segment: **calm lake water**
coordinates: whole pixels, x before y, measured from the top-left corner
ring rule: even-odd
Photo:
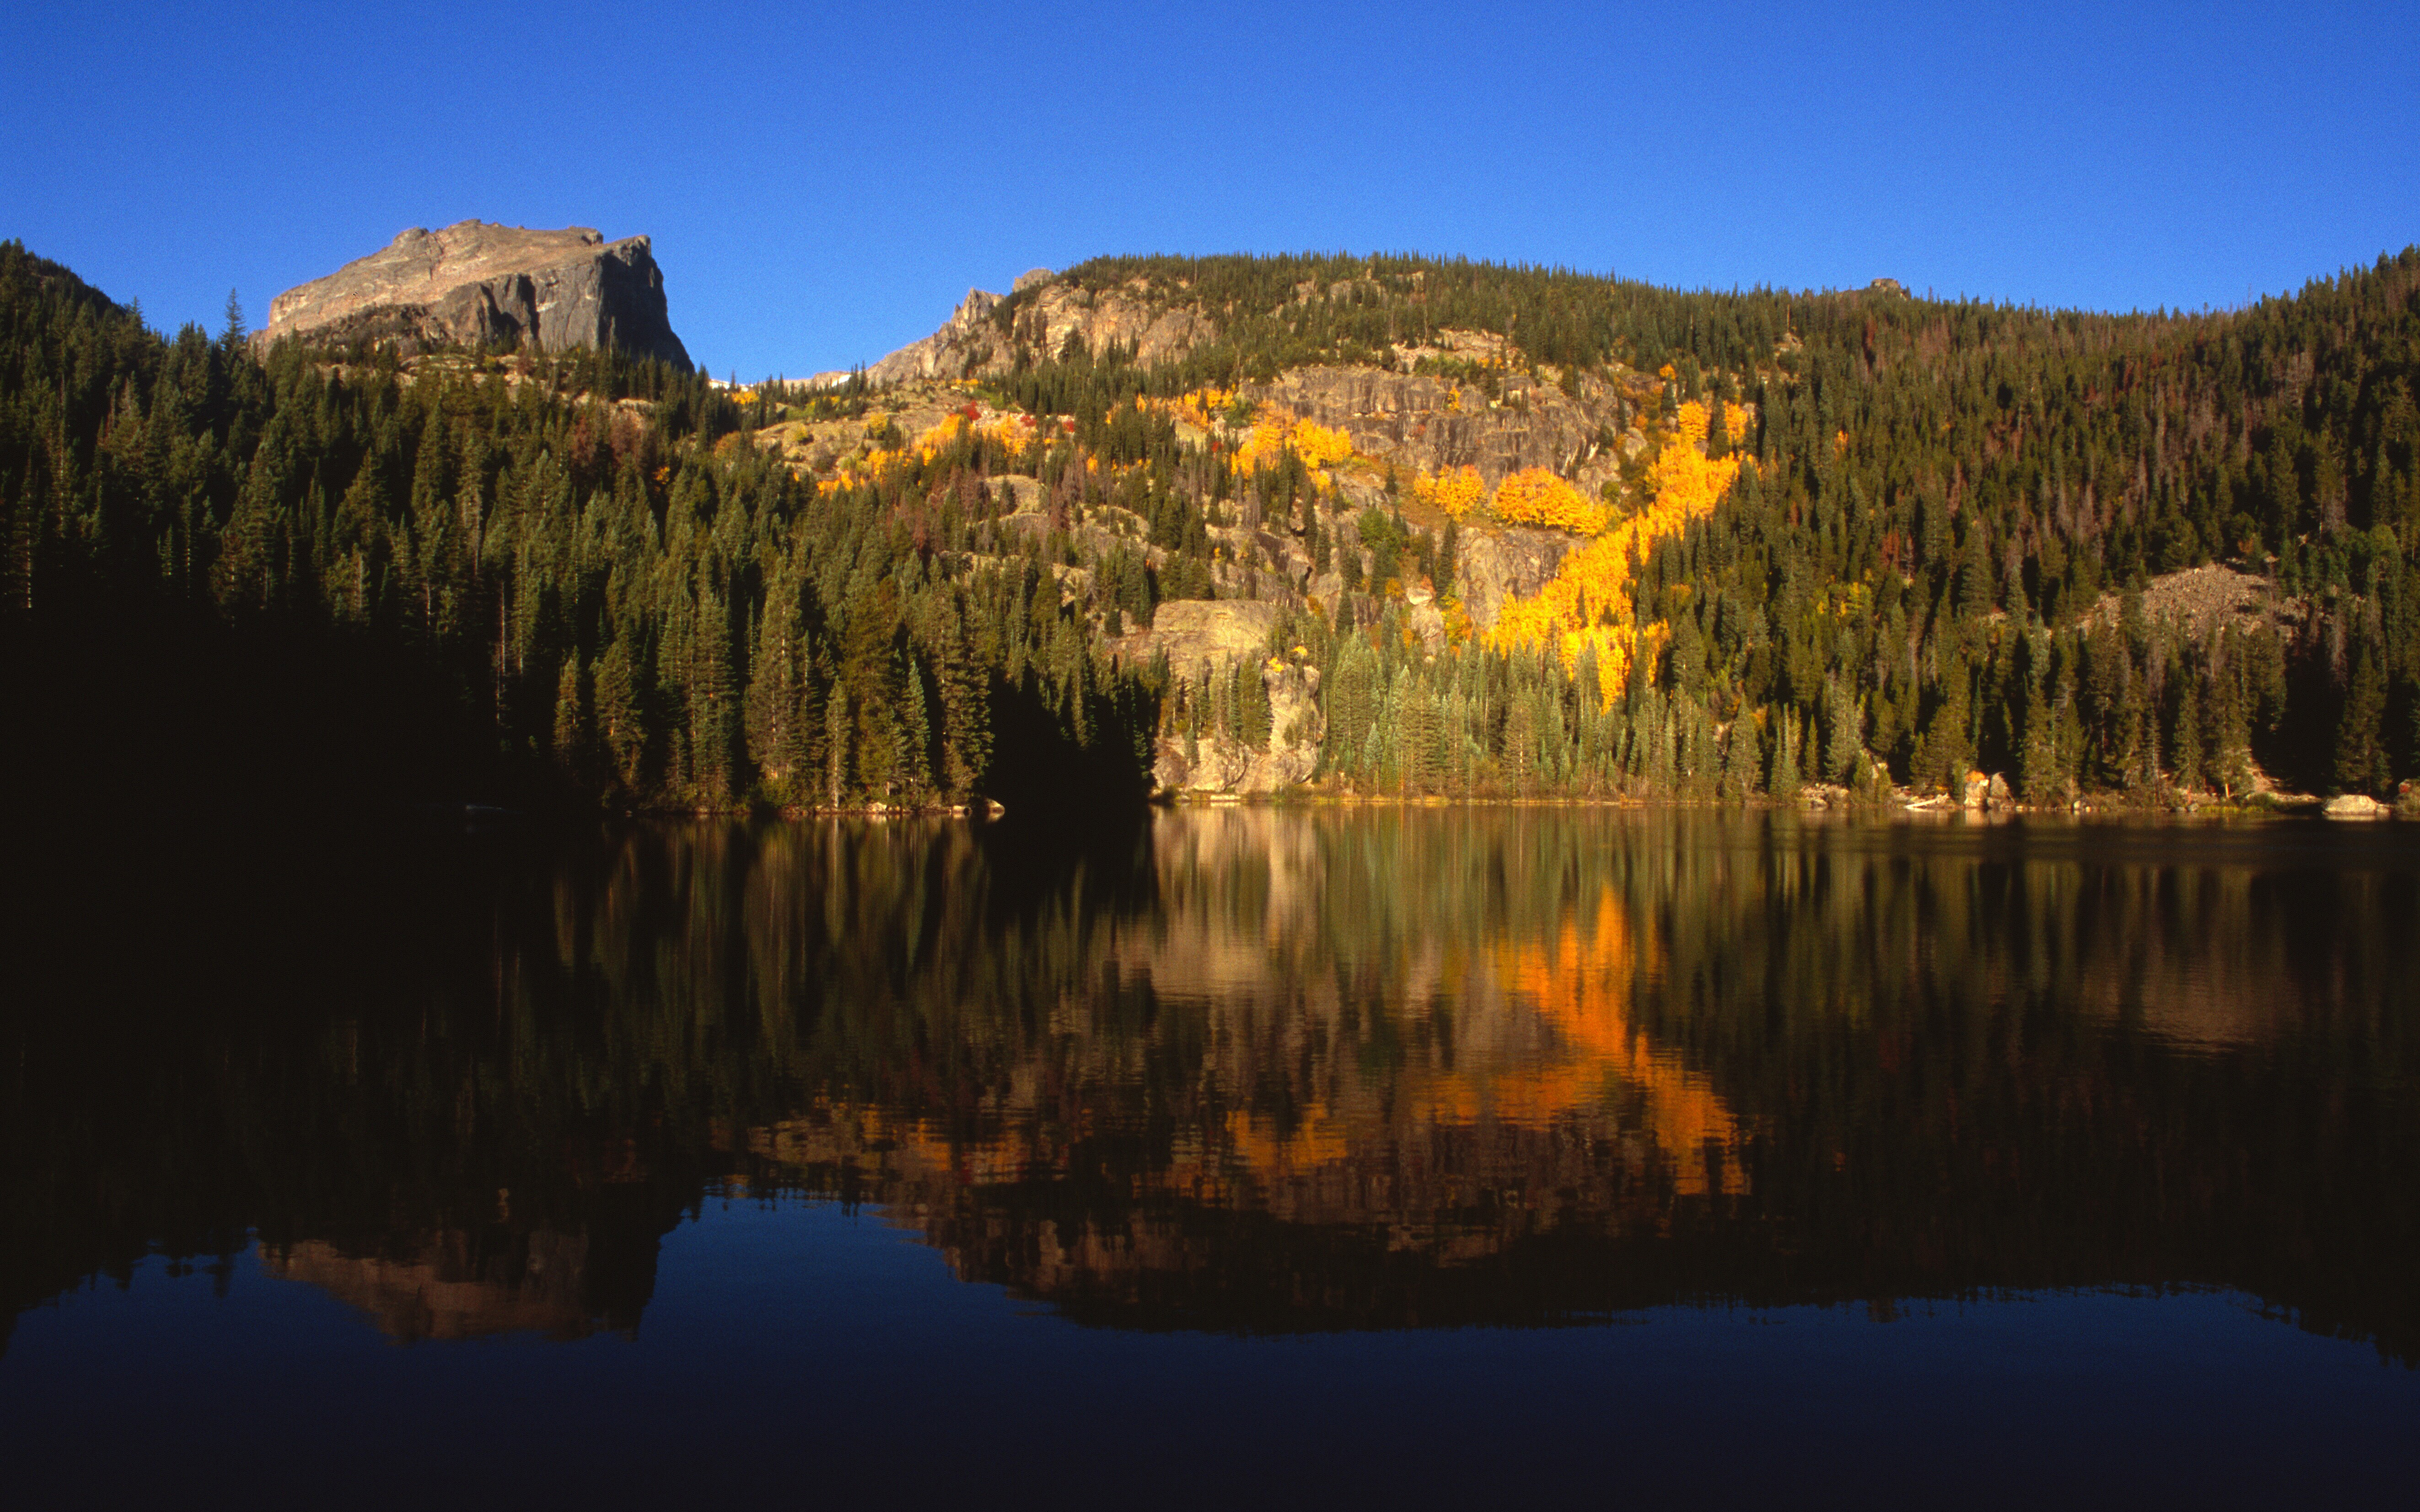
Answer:
[[[1171,812],[1080,843],[1008,825],[721,823],[385,841],[272,863],[116,853],[54,886],[11,939],[0,1094],[0,1501],[369,1504],[1032,1499],[1191,1504],[1497,1498],[2226,1505],[2410,1496],[2420,1443],[2420,837],[2415,826],[1814,824],[1784,814],[1462,810]]]

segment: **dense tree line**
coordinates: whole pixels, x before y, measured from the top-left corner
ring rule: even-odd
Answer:
[[[281,775],[350,768],[423,795],[460,795],[468,783],[657,806],[923,804],[974,795],[1140,793],[1156,693],[1099,658],[1081,609],[1066,605],[1042,551],[980,557],[965,548],[981,500],[939,486],[969,475],[963,455],[823,493],[752,446],[740,409],[698,376],[613,355],[424,358],[407,379],[389,352],[278,349],[256,362],[236,318],[216,341],[193,327],[164,340],[57,266],[0,246],[0,476],[8,543],[5,631],[19,723],[10,756],[28,780],[76,783],[75,768],[125,746],[212,748]]]
[[[800,472],[756,445],[773,407],[614,353],[423,355],[282,347],[256,361],[240,328],[168,337],[14,243],[0,249],[0,501],[17,779],[68,789],[280,791],[309,776],[411,793],[548,792],[632,806],[838,805],[1141,793],[1156,739],[1280,737],[1255,679],[1119,663],[1110,643],[1172,596],[1269,595],[1291,605],[1268,649],[1301,647],[1325,672],[1322,779],[1365,790],[1786,796],[1807,782],[1955,788],[1970,767],[2007,774],[2023,797],[2244,791],[2260,770],[2291,786],[2387,795],[2420,769],[2420,252],[2233,313],[2101,316],[1856,293],[1684,293],[1566,271],[1401,257],[1099,259],[1062,279],[1202,310],[1211,338],[1149,369],[1118,346],[1031,350],[981,392],[1027,432],[971,423],[911,439],[859,379],[798,409],[867,424],[861,462]],[[1713,412],[1706,446],[1749,458],[1714,511],[1637,553],[1621,606],[1646,652],[1605,677],[1589,654],[1416,634],[1406,592],[1426,579],[1452,609],[1462,528],[1394,486],[1372,508],[1281,446],[1245,469],[1232,461],[1256,380],[1305,361],[1388,363],[1449,329],[1497,332],[1541,381],[1661,390],[1652,429],[1692,400]],[[2141,590],[2159,575],[2215,562],[2267,577],[2278,594],[2268,615],[2169,618]],[[1286,532],[1342,590],[1315,609],[1258,541]],[[1234,395],[1204,440],[1160,402],[1208,390]],[[1020,292],[995,316],[1015,332],[1035,295]]]

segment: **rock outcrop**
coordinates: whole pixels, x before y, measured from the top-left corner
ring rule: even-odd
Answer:
[[[1213,333],[1212,324],[1191,306],[1163,307],[1136,290],[1090,291],[1060,283],[1049,270],[1035,269],[1016,278],[1012,295],[1021,295],[1012,324],[997,314],[1004,297],[974,288],[938,331],[865,367],[864,377],[875,385],[1000,375],[1013,371],[1020,341],[1031,350],[1056,355],[1076,336],[1096,353],[1113,343],[1132,351],[1135,362],[1147,365],[1177,357]],[[836,371],[817,374],[809,384],[834,386],[851,376]]]
[[[1492,533],[1474,530],[1463,535],[1458,590],[1468,613],[1479,627],[1492,627],[1507,600],[1535,596],[1554,577],[1565,554],[1579,543],[1578,538],[1553,532],[1505,527]]]
[[[1526,373],[1512,377],[1497,400],[1444,378],[1409,375],[1365,367],[1309,366],[1287,370],[1272,382],[1247,387],[1248,396],[1350,436],[1356,450],[1410,470],[1443,471],[1470,465],[1492,486],[1512,471],[1535,466],[1557,471],[1590,494],[1617,473],[1619,448],[1598,442],[1614,411],[1602,392],[1571,396]]]
[[[574,347],[616,348],[688,368],[690,357],[670,325],[662,278],[644,235],[608,242],[594,229],[535,230],[466,221],[435,232],[413,227],[385,248],[275,298],[267,326],[252,338],[259,350],[288,335],[339,345],[362,339],[395,343],[408,352],[434,344],[481,345],[557,352]]]
[[[1265,794],[1307,780],[1316,767],[1326,723],[1318,700],[1322,672],[1298,653],[1268,654],[1269,635],[1279,621],[1280,606],[1264,601],[1171,600],[1157,606],[1152,626],[1112,642],[1120,657],[1137,661],[1164,654],[1171,672],[1189,679],[1227,672],[1240,663],[1256,664],[1270,710],[1270,734],[1265,744],[1252,745],[1217,734],[1162,738],[1155,757],[1155,783],[1164,792],[1198,795]]]
[[[966,368],[969,350],[987,345],[988,320],[1002,297],[984,290],[971,288],[947,322],[934,333],[887,356],[865,370],[866,380],[878,386],[926,379],[959,378]]]
[[[2273,619],[2298,620],[2307,613],[2307,605],[2279,597],[2271,579],[2215,563],[2154,577],[2143,585],[2141,607],[2147,621],[2175,623],[2199,637],[2230,621],[2251,630]],[[2124,599],[2115,592],[2103,594],[2093,608],[2094,625],[2120,624]]]
[[[1131,664],[1141,664],[1156,655],[1165,655],[1172,673],[1189,679],[1231,668],[1236,661],[1263,656],[1281,612],[1280,604],[1264,601],[1174,599],[1158,604],[1149,628],[1140,628],[1111,644],[1115,654]]]
[[[2004,775],[1996,773],[1990,774],[1970,770],[1963,780],[1962,806],[1968,811],[2006,811],[2014,806],[2012,791]]]

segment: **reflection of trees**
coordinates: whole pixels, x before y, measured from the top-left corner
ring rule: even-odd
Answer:
[[[619,830],[570,857],[398,873],[380,916],[275,1011],[197,1016],[130,995],[108,1003],[102,1028],[24,1036],[59,1075],[29,1079],[10,1294],[24,1302],[160,1239],[207,1254],[247,1227],[364,1293],[422,1264],[435,1283],[502,1288],[446,1326],[630,1327],[651,1288],[655,1236],[718,1180],[889,1203],[972,1277],[1001,1281],[1106,1323],[1253,1328],[1531,1320],[1691,1298],[1851,1301],[2061,1285],[2239,1285],[2406,1355],[2420,1346],[2402,1280],[2420,1153],[2412,1088],[2413,878],[2367,852],[2306,870],[2294,831],[1971,833],[1799,825],[1789,818],[1554,810],[1181,813],[1090,843],[950,825],[665,825]],[[543,1247],[545,1286],[507,1277]]]

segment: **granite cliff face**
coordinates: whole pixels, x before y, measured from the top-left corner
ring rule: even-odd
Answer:
[[[877,386],[933,378],[955,378],[965,370],[969,347],[982,343],[988,331],[987,320],[1002,297],[972,287],[947,322],[934,333],[887,356],[865,370],[867,379]]]
[[[1157,605],[1153,625],[1111,643],[1119,656],[1140,662],[1163,655],[1172,673],[1188,679],[1227,673],[1240,662],[1256,666],[1271,715],[1268,739],[1259,746],[1218,735],[1168,734],[1160,739],[1155,751],[1154,784],[1169,794],[1267,794],[1307,780],[1316,768],[1326,724],[1318,695],[1323,674],[1299,654],[1269,655],[1270,636],[1280,619],[1279,604],[1264,601],[1170,600]]]
[[[535,230],[468,221],[433,232],[416,227],[401,233],[388,247],[275,298],[267,326],[252,338],[258,350],[289,334],[334,344],[365,339],[395,342],[408,351],[441,342],[516,347],[528,343],[548,353],[580,347],[613,347],[689,368],[690,355],[670,325],[662,278],[644,235],[608,242],[593,228]]]
[[[1515,376],[1497,401],[1443,378],[1403,374],[1367,367],[1310,366],[1287,370],[1271,382],[1245,386],[1247,396],[1350,436],[1357,451],[1393,461],[1401,468],[1440,472],[1469,465],[1491,486],[1524,468],[1542,467],[1557,471],[1590,494],[1615,476],[1622,445],[1602,440],[1616,413],[1603,384],[1584,380],[1573,395],[1531,377]]]
[[[1048,270],[1035,269],[1016,278],[1012,292],[1036,291],[1018,307],[1013,325],[999,312],[1005,296],[972,288],[944,325],[931,334],[890,354],[863,370],[867,381],[878,386],[924,380],[999,376],[1014,370],[1017,342],[1055,356],[1074,335],[1096,352],[1112,343],[1126,347],[1143,366],[1173,358],[1213,334],[1212,325],[1192,307],[1159,308],[1137,291],[1093,291],[1063,284]],[[830,386],[847,379],[846,372],[826,372],[809,381]]]

